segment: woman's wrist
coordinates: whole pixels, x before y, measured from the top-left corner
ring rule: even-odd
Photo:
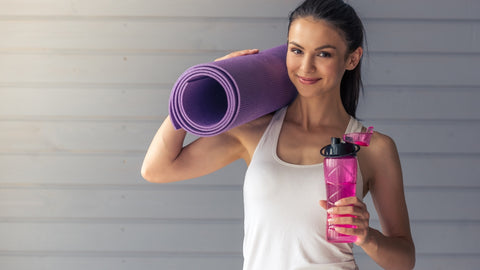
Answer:
[[[370,227],[369,226],[367,235],[364,240],[363,243],[357,243],[358,247],[359,246],[366,251],[375,252],[377,249],[378,251],[378,237],[381,237],[381,233],[377,230],[373,228]]]

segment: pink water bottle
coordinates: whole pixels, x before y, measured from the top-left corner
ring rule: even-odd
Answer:
[[[361,148],[357,145],[350,143],[341,142],[340,138],[333,138],[331,140],[331,144],[324,147],[320,151],[324,157],[324,175],[326,184],[327,200],[327,209],[333,206],[336,201],[346,197],[356,196],[356,191],[357,163],[356,154]],[[336,215],[327,214],[327,237],[327,241],[337,243],[350,243],[356,241],[356,236],[347,235],[336,232],[334,227],[354,227],[349,225],[333,225],[329,224],[328,219]]]

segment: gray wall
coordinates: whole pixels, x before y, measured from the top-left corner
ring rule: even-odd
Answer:
[[[285,41],[286,15],[299,1],[176,0],[172,1],[139,0],[135,1],[85,0],[1,0],[0,5],[0,270],[39,269],[240,269],[242,264],[242,184],[245,165],[238,162],[208,177],[166,185],[150,184],[141,179],[139,172],[144,153],[153,135],[167,112],[167,101],[172,84],[183,70],[194,64],[207,62],[232,50],[247,48],[267,49]],[[360,103],[359,116],[378,130],[391,135],[397,142],[404,170],[406,194],[417,251],[417,269],[476,269],[480,263],[478,244],[480,240],[480,146],[478,142],[480,114],[477,104],[480,99],[480,0],[412,0],[394,1],[350,0],[364,19],[368,34],[369,53],[365,59],[366,93]],[[358,247],[356,256],[362,269],[377,269],[369,258]],[[378,228],[378,219],[374,213],[371,223]]]

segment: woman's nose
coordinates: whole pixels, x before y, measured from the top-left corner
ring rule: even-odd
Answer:
[[[302,59],[301,67],[301,71],[305,73],[311,73],[315,71],[316,69],[314,63],[314,59],[313,61],[312,57],[306,56]]]

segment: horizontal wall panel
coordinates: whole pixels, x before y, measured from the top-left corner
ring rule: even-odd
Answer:
[[[413,222],[418,221],[439,222],[452,222],[457,225],[456,221],[461,220],[465,222],[480,222],[480,212],[477,207],[480,203],[480,188],[465,189],[443,188],[438,189],[430,188],[423,188],[419,189],[411,188],[405,189],[405,199],[407,204],[410,220]],[[372,201],[370,192],[364,199],[372,220],[378,220],[378,215]]]
[[[0,122],[0,152],[31,152],[29,151],[50,153],[55,152],[65,152],[81,154],[84,153],[105,153],[121,151],[123,153],[145,153],[160,124],[155,122],[108,122],[71,121],[66,120],[62,121],[51,121],[47,122],[43,121],[32,122],[24,121],[10,121]]]
[[[60,0],[44,0],[40,2],[32,0],[8,0],[0,2],[1,15],[34,16],[49,16],[53,17],[58,16],[148,16],[187,17],[194,16],[211,17],[286,17],[291,9],[294,9],[299,1],[284,0],[280,1],[270,0],[259,2],[252,0],[240,2],[216,0],[203,0],[199,1],[193,0],[169,1],[168,2],[152,0],[131,1],[113,2],[107,0],[89,1],[77,0],[67,2]]]
[[[30,118],[52,117],[59,118],[80,117],[85,119],[116,118],[130,119],[143,118],[150,119],[154,117],[158,117],[160,126],[162,120],[168,113],[168,102],[171,90],[159,87],[151,86],[123,86],[119,85],[117,89],[115,86],[107,87],[98,86],[94,87],[83,86],[69,87],[54,87],[42,86],[38,88],[32,87],[0,87],[0,117],[5,118]]]
[[[40,185],[63,185],[67,186],[96,185],[130,186],[140,184],[143,188],[144,181],[139,173],[144,156],[143,152],[135,155],[64,155],[60,154],[54,155],[0,155],[0,185],[16,187],[17,185],[34,187]],[[473,175],[480,175],[480,156],[456,155],[411,155],[405,154],[400,156],[403,169],[404,184],[407,188],[430,187],[441,187],[480,188],[480,182]],[[239,160],[221,170],[206,176],[192,180],[179,182],[171,185],[203,185],[242,186],[246,167],[244,160]],[[462,173],[465,177],[459,177]]]
[[[353,0],[348,2],[357,9],[357,11],[361,17],[367,17],[391,19],[393,18],[402,19],[437,19],[460,20],[464,20],[468,19],[477,20],[479,19],[478,11],[480,10],[480,3],[476,0],[472,0],[448,1],[444,0],[440,1],[436,0],[419,0],[391,1],[365,0]]]
[[[1,15],[36,16],[181,16],[234,17],[286,17],[290,11],[301,1],[289,1],[285,0],[279,1],[270,0],[260,2],[252,0],[237,2],[217,0],[205,0],[201,1],[185,0],[169,2],[167,9],[162,1],[145,0],[130,2],[113,3],[107,0],[95,1],[73,1],[67,2],[60,0],[45,0],[40,2],[33,0],[7,0],[0,3]],[[426,0],[419,1],[409,0],[400,2],[393,1],[358,0],[349,2],[357,9],[359,14],[363,17],[390,18],[399,18],[403,19],[414,18],[439,19],[478,19],[478,10],[480,10],[480,4],[475,0],[444,1]]]
[[[63,120],[59,121],[0,121],[0,153],[26,153],[33,152],[54,153],[59,152],[84,154],[89,153],[144,153],[148,147],[160,123],[154,122],[128,121],[74,121]],[[367,121],[366,124],[374,126],[376,130],[391,136],[396,142],[400,153],[421,153],[476,154],[480,153],[480,147],[475,136],[464,136],[464,134],[478,134],[478,123],[474,121],[460,121],[456,122],[444,121],[437,122],[433,121],[429,122],[389,121]]]
[[[416,244],[416,252],[422,254],[460,254],[475,254],[479,257],[480,253],[474,246],[480,239],[480,233],[479,235],[480,225],[477,223],[470,223],[466,222],[462,224],[450,223],[441,224],[432,222],[433,223],[420,224],[412,223],[412,232],[414,241]]]
[[[58,50],[62,51],[69,50],[116,51],[144,51],[213,50],[226,51],[256,47],[264,49],[285,42],[287,37],[287,18],[276,18],[258,20],[246,19],[218,19],[170,18],[144,19],[138,18],[98,19],[80,20],[23,20],[13,19],[0,21],[0,32],[9,37],[0,41],[0,50],[21,51],[31,51]],[[480,35],[480,21],[464,21],[454,22],[418,20],[410,21],[366,19],[365,24],[368,44],[367,49],[371,52],[390,52],[461,53],[480,53],[480,40],[475,37]]]
[[[176,80],[187,68],[196,64],[212,61],[221,55],[212,53],[196,54],[185,54],[181,55],[174,53],[163,53],[152,55],[109,54],[106,51],[104,55],[92,54],[88,55],[68,54],[61,55],[57,54],[0,54],[0,71],[4,74],[0,79],[0,83],[22,82],[27,83],[118,83],[164,83],[172,85]]]
[[[189,186],[177,187],[158,185],[149,189],[108,189],[54,188],[45,189],[39,188],[26,189],[2,188],[0,192],[0,217],[7,218],[124,218],[197,219],[209,218],[216,219],[243,219],[243,200],[241,187],[214,187]],[[472,221],[480,221],[480,213],[477,207],[480,203],[480,189],[417,189],[406,189],[406,199],[411,220],[416,221],[430,221],[434,220],[445,221],[457,220]],[[365,201],[373,219],[379,219],[369,195]],[[314,200],[313,204],[319,203]],[[318,210],[323,211],[319,206]]]
[[[480,229],[480,224],[477,222],[470,222],[456,223],[455,221],[447,222],[436,221],[434,222],[421,222],[411,221],[410,223],[414,245],[415,243],[416,254],[428,256],[442,255],[451,256],[462,256],[466,255],[479,257],[480,253],[474,246],[474,243],[480,239],[480,234],[477,233]],[[353,250],[356,255],[361,256],[367,255],[359,246],[354,246]],[[374,228],[380,228],[378,221],[371,221],[370,226]]]
[[[460,188],[480,188],[480,182],[476,176],[480,175],[480,155],[460,155],[440,154],[438,155],[401,155],[401,159],[404,182],[405,186],[413,188],[418,187],[442,187],[449,188],[453,187]]]
[[[0,41],[0,50],[28,51],[57,50],[82,50],[123,52],[136,51],[143,52],[169,50],[167,51],[215,50],[226,51],[250,48],[268,48],[286,42],[287,38],[287,19],[254,20],[250,19],[237,20],[231,19],[213,19],[163,18],[147,20],[130,18],[124,18],[116,20],[102,19],[79,20],[41,20],[33,22],[29,20],[23,21],[14,19],[0,22],[0,32],[9,37]]]
[[[229,257],[179,257],[182,255],[159,257],[129,257],[128,255],[122,256],[108,257],[100,258],[96,256],[88,257],[79,255],[62,257],[45,255],[31,256],[0,255],[0,267],[4,269],[27,270],[35,269],[42,270],[58,269],[81,270],[87,269],[96,270],[112,269],[123,270],[139,269],[146,270],[171,269],[184,270],[191,269],[191,265],[195,265],[195,269],[201,270],[220,269],[241,269],[243,262],[241,255]],[[416,265],[415,269],[422,270],[436,269],[440,270],[463,269],[474,269],[480,264],[480,259],[474,255],[430,255],[416,254]],[[370,269],[368,270],[382,269],[371,258],[363,254],[355,256],[359,269]]]
[[[477,98],[480,94],[480,85],[478,88],[446,87],[377,87],[365,85],[364,95],[360,97],[357,114],[360,119],[400,119],[404,120],[413,119],[436,120],[480,120],[480,111],[478,108]]]
[[[41,270],[63,269],[76,270],[103,270],[107,269],[124,270],[140,269],[145,270],[173,269],[178,270],[191,270],[193,265],[196,270],[227,269],[241,269],[243,264],[243,259],[241,254],[229,256],[221,256],[209,255],[202,257],[201,255],[187,256],[166,254],[162,256],[162,254],[147,256],[140,254],[137,258],[127,254],[123,255],[122,254],[113,256],[106,253],[103,258],[98,254],[89,257],[84,255],[73,255],[61,256],[53,254],[45,255],[2,255],[0,252],[0,269],[30,270],[32,269]]]
[[[367,85],[400,86],[409,86],[413,85],[418,86],[467,86],[478,87],[480,80],[478,73],[475,68],[477,61],[480,61],[480,55],[460,54],[406,54],[386,53],[384,54],[374,54],[370,57],[366,58],[364,73],[364,81]]]
[[[109,223],[89,224],[35,223],[20,223],[10,222],[0,224],[0,235],[2,239],[0,243],[0,248],[12,252],[30,252],[43,250],[51,253],[56,252],[64,255],[89,252],[107,252],[114,253],[129,252],[133,253],[144,252],[148,254],[152,252],[167,252],[184,253],[196,252],[200,254],[217,253],[229,255],[242,253],[243,225],[239,224],[124,224]],[[417,254],[475,254],[480,255],[476,248],[477,244],[480,239],[479,225],[459,224],[413,224],[412,228]],[[365,253],[359,248],[355,247],[354,252],[360,255]]]
[[[420,254],[416,253],[416,259],[415,270],[429,270],[433,269],[438,270],[465,269],[463,270],[477,269],[480,263],[480,259],[478,255],[473,255],[458,254],[452,255],[448,254],[428,255]],[[359,269],[378,270],[383,269],[375,263],[367,254],[355,255]]]
[[[172,255],[144,256],[134,257],[128,254],[115,256],[105,254],[103,258],[97,254],[90,257],[83,255],[70,255],[64,256],[54,255],[2,255],[0,252],[0,269],[30,270],[32,269],[41,270],[62,269],[77,270],[103,270],[107,269],[124,270],[140,269],[145,270],[173,269],[178,270],[191,270],[193,265],[196,270],[227,269],[241,269],[243,264],[243,259],[241,255],[233,256],[216,256],[214,255],[202,257],[201,255],[193,256]]]
[[[81,155],[0,155],[0,185],[10,185],[33,186],[45,184],[78,185],[127,185],[144,184],[140,174],[140,170],[144,155],[139,154],[137,155],[125,155],[117,156],[107,155],[103,156]]]
[[[32,251],[56,251],[64,254],[69,252],[73,255],[77,252],[181,252],[190,253],[194,252],[203,253],[223,253],[227,255],[240,253],[242,249],[243,229],[241,224],[129,224],[103,223],[99,224],[85,223],[16,223],[0,223],[0,249],[14,252],[21,251],[25,252]]]
[[[422,270],[436,269],[439,270],[464,269],[476,269],[480,263],[480,256],[477,254],[457,254],[453,255],[447,254],[429,255],[417,254],[417,260],[415,269]]]
[[[400,153],[423,154],[427,154],[431,153],[452,155],[459,154],[476,154],[480,153],[480,146],[476,141],[475,136],[465,136],[465,134],[476,134],[478,131],[478,121],[385,121],[375,121],[365,121],[365,125],[373,126],[376,130],[393,138]]]
[[[480,35],[480,21],[460,21],[456,22],[448,21],[408,20],[391,20],[385,19],[373,20],[365,20],[365,24],[367,44],[367,50],[374,52],[382,51],[389,52],[422,52],[427,54],[436,53],[451,53],[455,52],[464,53],[478,53],[480,50],[480,40],[476,37]],[[389,5],[393,5],[392,1],[385,1]],[[416,1],[417,4],[422,1]]]
[[[38,85],[40,86],[20,87],[6,86],[0,87],[0,117],[6,119],[26,119],[30,118],[38,119],[43,117],[97,119],[150,119],[157,116],[160,122],[168,113],[168,101],[171,89],[164,86],[147,85],[89,86],[55,86]],[[400,87],[384,87],[366,86],[365,93],[360,100],[357,114],[360,119],[399,119],[404,120],[413,119],[436,120],[480,120],[480,111],[478,107],[477,97],[480,93],[480,88],[474,88]],[[452,102],[458,106],[451,106]]]
[[[159,83],[173,84],[185,69],[196,64],[212,61],[221,55],[209,52],[200,54],[172,53],[161,53],[149,55],[143,54],[132,55],[127,53],[90,55],[74,54],[0,54],[0,71],[3,75],[0,79],[0,83],[72,83],[76,82],[91,83]],[[480,55],[456,55],[376,54],[366,60],[365,83],[369,85],[428,86],[434,85],[443,86],[476,86],[480,85],[480,79],[475,68],[480,59]]]
[[[242,193],[240,189],[224,188],[197,189],[193,188],[180,190],[176,189],[163,188],[157,184],[157,188],[143,190],[127,189],[118,190],[112,189],[59,189],[52,188],[46,189],[17,189],[1,188],[0,193],[0,217],[37,218],[147,218],[172,219],[242,219],[243,215]],[[145,185],[154,185],[146,182]]]
[[[121,155],[20,155],[0,156],[0,187],[23,187],[32,188],[48,185],[69,187],[96,186],[113,189],[118,188],[137,188],[141,189],[160,188],[164,185],[144,185],[148,183],[140,175],[141,166],[144,158],[144,154],[130,155]],[[212,185],[227,186],[235,186],[239,189],[243,184],[243,179],[245,174],[246,166],[242,159],[216,172],[196,179],[169,184],[173,186],[182,186],[199,185],[208,186]]]
[[[407,190],[405,194],[407,204],[411,220],[449,220],[456,221],[461,220],[465,222],[472,221],[480,222],[480,212],[477,207],[480,203],[480,189],[443,189],[430,191],[427,187],[427,189],[415,190]]]

